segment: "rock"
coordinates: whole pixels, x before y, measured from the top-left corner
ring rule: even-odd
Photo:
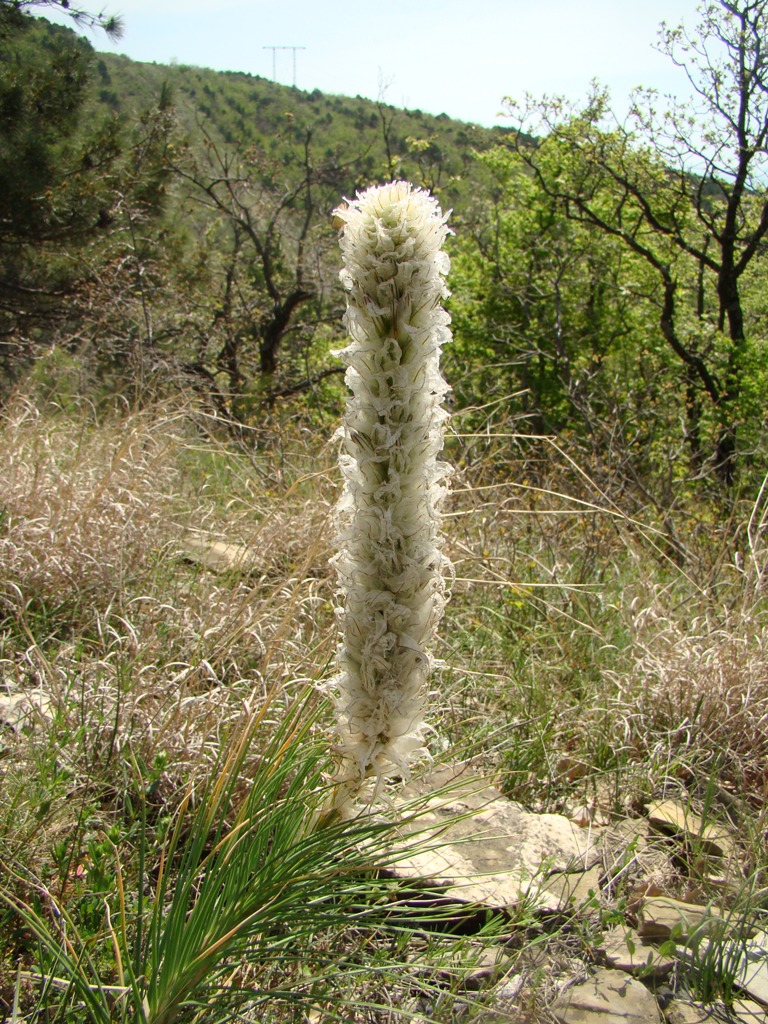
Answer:
[[[764,1006],[768,1006],[768,933],[759,932],[749,941],[745,945],[741,963],[736,978],[737,985],[745,991],[755,1000]]]
[[[43,724],[49,722],[52,716],[52,704],[50,696],[41,690],[19,693],[0,693],[0,726],[10,729],[17,734],[26,731],[36,731]]]
[[[684,941],[694,932],[723,930],[724,923],[718,910],[712,907],[687,903],[664,896],[646,897],[637,912],[637,934],[644,940],[662,942],[672,937],[679,941]]]
[[[624,888],[656,886],[661,890],[679,875],[668,852],[668,842],[650,834],[650,824],[644,819],[625,819],[614,824],[606,830],[601,844],[604,851],[605,869],[604,889],[608,896],[616,886]]]
[[[649,990],[638,981],[622,972],[603,969],[599,969],[593,976],[582,982],[570,986],[561,993],[550,1009],[553,1016],[561,1024],[660,1024],[661,1016],[656,1000]]]
[[[768,1020],[765,1009],[760,1003],[749,1000],[734,1000],[731,1009],[733,1015],[740,1024],[765,1024]]]
[[[676,998],[672,1000],[665,1012],[667,1024],[766,1024],[766,1017],[762,1007],[757,1003],[741,1000],[735,1000],[730,1008],[720,1003],[705,1005],[698,1002]]]
[[[578,909],[582,907],[600,893],[601,867],[595,866],[583,872],[555,872],[546,878],[546,892],[553,897],[552,904],[552,912],[563,911],[569,904]]]
[[[603,952],[607,965],[612,968],[645,977],[661,978],[671,973],[677,961],[674,957],[664,956],[652,946],[644,945],[639,935],[631,929],[619,927],[612,929],[604,935],[603,940],[597,948]]]
[[[651,827],[662,833],[673,837],[685,842],[702,856],[729,861],[735,857],[735,849],[732,839],[724,827],[716,823],[705,823],[699,815],[676,800],[665,800],[654,804],[648,809],[648,820]]]
[[[242,570],[250,568],[252,561],[252,556],[248,548],[242,545],[224,542],[202,533],[185,536],[183,543],[183,551],[182,556],[189,561],[197,563],[216,573],[222,573],[234,570]]]
[[[716,1014],[716,1010],[712,1007],[708,1007],[696,1002],[678,999],[673,999],[665,1011],[667,1024],[705,1024],[709,1021],[713,1024],[720,1019]]]
[[[494,993],[494,997],[497,1004],[501,1009],[505,1005],[508,1007],[516,1001],[522,990],[523,986],[523,979],[521,975],[511,975],[506,978],[504,982],[497,987]]]
[[[504,909],[526,900],[533,906],[549,910],[563,902],[546,891],[546,878],[553,872],[584,873],[600,859],[595,830],[580,830],[562,815],[531,813],[509,800],[469,769],[448,768],[437,772],[406,787],[396,805],[405,815],[409,800],[435,793],[427,802],[427,809],[411,822],[403,821],[402,833],[424,835],[426,849],[418,849],[393,864],[392,872],[396,877],[429,879],[438,885],[442,894],[462,903],[478,903],[492,909]],[[429,849],[428,833],[436,840]]]
[[[475,1008],[471,1018],[472,1024],[521,1024],[525,1021],[530,1021],[532,1018],[519,1016],[520,1009],[519,1005],[524,983],[522,975],[510,975],[493,990],[492,997],[488,1005],[481,1008]]]
[[[477,958],[462,980],[462,985],[465,990],[476,991],[484,988],[500,976],[508,959],[508,954],[498,947],[484,947],[479,952]]]
[[[454,991],[477,991],[484,988],[499,978],[504,971],[509,959],[509,953],[501,946],[488,946],[480,942],[471,942],[468,947],[460,948],[453,959],[439,968],[440,975],[451,983]]]

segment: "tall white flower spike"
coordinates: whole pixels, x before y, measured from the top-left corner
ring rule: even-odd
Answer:
[[[339,354],[347,364],[346,381],[351,391],[340,435],[343,441],[339,464],[346,484],[336,512],[338,553],[334,559],[344,606],[340,608],[341,633],[333,690],[337,712],[339,743],[344,758],[347,790],[354,794],[366,778],[408,777],[410,765],[424,755],[425,711],[428,682],[434,662],[428,650],[445,605],[445,576],[451,565],[440,549],[439,509],[447,490],[448,466],[439,460],[447,415],[441,404],[449,388],[439,372],[440,347],[450,340],[449,317],[440,303],[449,294],[444,281],[450,261],[441,248],[450,230],[435,198],[403,181],[369,189],[335,211],[344,263],[340,276],[347,293],[345,321],[351,343]]]

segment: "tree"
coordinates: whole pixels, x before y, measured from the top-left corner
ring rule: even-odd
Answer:
[[[33,10],[62,12],[79,28],[100,29],[104,31],[113,39],[119,39],[123,32],[123,26],[122,19],[116,15],[110,15],[103,11],[95,14],[78,4],[74,4],[67,0],[0,0],[0,18],[11,19],[28,13]]]
[[[479,405],[485,418],[491,406],[518,422],[522,435],[565,435],[579,450],[579,460],[591,477],[622,496],[623,507],[635,511],[650,504],[663,512],[673,504],[679,465],[677,431],[683,410],[674,376],[676,369],[663,346],[655,341],[660,290],[653,271],[638,254],[592,223],[567,216],[561,202],[550,194],[517,153],[501,147],[480,157],[486,170],[493,174],[493,183],[471,217],[465,217],[452,248],[452,315],[456,339],[445,355],[459,405]],[[555,177],[563,185],[578,175],[581,160],[568,156],[554,141],[543,140],[535,153],[545,186]],[[537,472],[535,444],[527,473]],[[596,192],[591,199],[597,205],[608,200]]]
[[[173,179],[171,167],[176,147],[176,123],[171,90],[164,84],[154,106],[142,111],[122,127],[120,157],[110,169],[108,177],[110,208],[102,231],[90,239],[90,244],[81,252],[79,262],[82,269],[81,298],[77,320],[79,333],[91,341],[91,350],[101,373],[108,370],[114,386],[133,388],[136,398],[146,394],[147,377],[160,365],[167,363],[169,343],[183,333],[184,305],[178,293],[170,294],[181,241],[173,223],[166,216]]]
[[[35,346],[35,334],[61,317],[78,276],[73,253],[108,226],[112,201],[107,173],[119,154],[118,127],[114,119],[86,126],[82,122],[93,52],[90,45],[67,29],[31,18],[25,10],[32,6],[67,6],[0,0],[0,366],[11,379]],[[76,20],[87,17],[78,9],[69,10]],[[100,17],[93,17],[93,24],[102,24]],[[114,23],[103,21],[114,33]]]
[[[689,103],[668,102],[659,113],[659,98],[650,91],[637,91],[628,121],[622,124],[609,111],[606,94],[596,88],[585,105],[576,109],[551,100],[521,108],[509,102],[508,109],[517,122],[517,150],[548,194],[560,203],[567,216],[592,225],[622,242],[655,269],[662,291],[658,323],[665,341],[680,362],[688,392],[689,440],[693,447],[700,443],[699,412],[702,400],[713,409],[717,427],[712,460],[719,479],[729,488],[735,481],[739,453],[738,432],[750,342],[740,283],[746,269],[763,253],[768,224],[768,191],[764,177],[768,131],[768,0],[716,0],[702,4],[697,34],[661,26],[660,47],[685,73],[696,97]],[[525,131],[543,135],[571,159],[578,171],[564,178],[546,173],[536,146],[529,146]],[[690,291],[701,329],[687,334],[680,329],[680,302],[685,278],[698,282]]]
[[[205,157],[176,162],[177,173],[190,187],[189,197],[206,211],[208,242],[220,266],[222,284],[212,330],[197,355],[197,371],[210,378],[223,371],[227,375],[229,394],[236,400],[249,386],[251,353],[256,352],[255,371],[265,383],[273,378],[280,365],[286,338],[299,328],[298,312],[310,307],[310,327],[323,318],[322,308],[338,272],[323,257],[336,241],[330,222],[331,198],[325,195],[326,172],[313,164],[311,129],[300,131],[300,150],[278,165],[256,146],[246,150],[225,147],[204,125],[200,128],[205,144]],[[210,341],[219,336],[220,346],[217,352],[209,353]],[[333,200],[339,196],[334,184]]]

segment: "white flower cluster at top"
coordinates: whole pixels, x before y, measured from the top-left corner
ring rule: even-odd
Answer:
[[[445,604],[445,574],[450,565],[440,549],[439,508],[447,490],[448,466],[439,460],[447,414],[440,404],[449,389],[439,370],[440,347],[451,338],[448,315],[439,303],[449,294],[444,281],[450,262],[441,247],[449,231],[436,199],[405,181],[371,188],[335,212],[343,226],[340,242],[345,263],[340,277],[348,295],[345,322],[351,341],[340,354],[347,364],[346,380],[351,392],[341,433],[343,441],[340,463],[346,485],[337,509],[338,553],[334,559],[344,603],[340,611],[342,634],[334,683],[340,745],[349,769],[348,784],[353,787],[372,775],[381,780],[395,773],[407,776],[412,761],[423,754],[424,710],[433,660],[426,647],[433,638]]]

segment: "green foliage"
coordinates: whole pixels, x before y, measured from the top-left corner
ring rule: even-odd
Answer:
[[[141,793],[149,791],[138,765],[134,763],[135,825],[125,834],[115,827],[87,843],[87,889],[92,895],[62,904],[43,889],[27,901],[5,888],[0,898],[20,914],[39,942],[37,1014],[61,1014],[76,1010],[81,1021],[137,1020],[162,1024],[186,1018],[185,1011],[207,1004],[207,1020],[227,1020],[238,1006],[256,1007],[277,1000],[323,999],[324,987],[341,993],[340,966],[333,952],[324,953],[319,938],[330,930],[344,930],[352,917],[358,929],[382,920],[391,887],[370,877],[370,864],[392,828],[370,820],[348,823],[323,822],[328,767],[324,741],[310,737],[312,717],[302,702],[282,720],[263,749],[263,764],[250,781],[247,797],[231,816],[245,757],[256,732],[264,727],[270,706],[268,701],[240,735],[231,737],[229,752],[201,796],[185,795],[172,829],[154,845]],[[72,854],[65,840],[54,852],[64,877]],[[237,975],[253,968],[247,984],[238,984]]]
[[[742,2],[702,5],[695,36],[682,27],[661,30],[661,49],[684,71],[696,99],[685,104],[669,99],[661,110],[655,93],[637,89],[628,119],[622,124],[610,110],[607,94],[596,85],[583,105],[550,98],[521,106],[508,100],[509,112],[521,131],[513,145],[529,171],[566,218],[599,231],[645,262],[656,282],[659,332],[679,370],[681,390],[685,391],[685,441],[690,450],[693,476],[709,472],[726,493],[735,485],[750,449],[740,441],[745,375],[756,340],[746,330],[751,317],[744,301],[744,274],[763,249],[768,226],[768,200],[765,193],[764,154],[768,128],[767,80],[761,45],[768,25],[768,5],[762,0]],[[700,320],[701,332],[686,335],[681,326],[686,310]],[[554,171],[542,154],[553,149],[564,158]],[[542,146],[531,147],[522,130],[542,135]],[[713,420],[711,435],[705,437],[707,415]]]
[[[0,322],[3,339],[0,357],[4,391],[39,354],[58,342],[71,352],[85,336],[100,349],[110,350],[103,338],[94,338],[87,320],[114,307],[114,301],[100,302],[99,288],[108,282],[114,291],[124,291],[124,281],[115,282],[112,270],[132,273],[142,298],[146,298],[147,278],[139,273],[158,243],[150,241],[144,227],[162,211],[165,188],[164,148],[169,135],[168,98],[161,93],[154,112],[138,114],[132,126],[123,125],[114,114],[94,110],[89,101],[95,58],[91,45],[65,28],[31,18],[5,3],[0,9]],[[129,236],[130,254],[126,260],[125,233]],[[142,317],[143,334],[147,332],[146,317]]]
[[[420,919],[415,909],[398,923],[398,886],[377,874],[419,845],[419,807],[408,810],[397,824],[368,815],[347,822],[327,811],[334,799],[327,783],[333,767],[324,735],[316,731],[318,708],[310,692],[288,709],[274,707],[274,694],[231,737],[211,778],[200,794],[189,788],[170,827],[156,830],[148,818],[151,778],[134,758],[130,817],[94,835],[61,840],[53,849],[54,865],[61,878],[82,876],[65,900],[29,874],[20,861],[8,865],[13,884],[0,888],[0,902],[18,914],[37,942],[39,959],[27,976],[33,985],[32,1012],[106,1024],[117,1020],[142,1020],[149,1024],[165,1024],[186,1019],[205,1004],[207,1021],[230,1020],[239,1009],[268,1011],[277,1004],[321,1006],[332,1019],[350,1005],[364,970],[374,977],[379,971],[373,961],[363,968],[348,943],[370,942],[390,931],[394,947],[407,954],[407,935]],[[244,764],[258,736],[260,761],[242,798]],[[379,981],[397,985],[398,953],[385,959]],[[404,824],[417,824],[413,839],[392,841]],[[445,940],[431,956],[444,957]]]
[[[508,394],[507,408],[519,418],[523,432],[556,433],[571,430],[600,441],[615,427],[615,416],[623,417],[623,431],[652,430],[653,419],[647,415],[654,406],[643,368],[655,330],[652,315],[657,292],[642,263],[594,226],[569,219],[538,176],[531,175],[522,157],[503,147],[480,157],[493,177],[492,200],[456,242],[454,257],[454,299],[452,305],[457,337],[455,356],[457,363],[479,362],[478,375],[461,394],[466,403]],[[579,165],[565,155],[561,146],[544,142],[536,150],[542,174],[560,179],[579,170]],[[636,385],[631,399],[624,386],[629,379]],[[638,439],[638,448],[648,448],[648,440]],[[636,415],[642,408],[644,423]]]
[[[60,304],[75,275],[71,259],[73,251],[96,232],[101,210],[110,207],[102,171],[96,170],[96,164],[108,164],[117,153],[113,125],[81,132],[80,119],[87,92],[92,51],[89,45],[64,29],[42,28],[4,3],[0,12],[0,312],[2,332],[8,336],[25,323],[25,318],[36,318]]]
[[[454,266],[458,284],[453,302],[459,366],[472,365],[475,352],[480,366],[460,389],[463,401],[480,403],[494,396],[513,396],[506,404],[525,432],[575,436],[635,491],[640,480],[643,500],[672,508],[681,481],[728,476],[732,458],[725,452],[735,435],[726,421],[732,416],[758,430],[740,428],[740,463],[747,469],[755,445],[763,444],[758,406],[766,397],[757,363],[761,359],[763,328],[756,293],[743,289],[752,334],[736,343],[723,329],[714,278],[686,242],[699,237],[690,178],[683,190],[652,149],[641,147],[637,137],[607,125],[606,96],[597,92],[581,109],[542,103],[539,124],[549,133],[534,146],[520,135],[513,146],[491,150],[480,157],[495,182],[485,206],[472,215],[456,244]],[[709,199],[713,217],[719,202]],[[742,368],[733,376],[734,359]]]
[[[201,151],[200,122],[204,123],[216,142],[243,150],[253,149],[278,162],[288,157],[286,151],[311,129],[317,163],[322,165],[325,183],[336,191],[334,206],[342,194],[353,195],[355,190],[388,179],[386,145],[382,130],[378,104],[360,97],[344,97],[286,87],[257,76],[233,72],[217,72],[198,67],[139,64],[121,56],[105,53],[99,55],[102,79],[119,99],[121,112],[128,115],[149,105],[164,81],[173,88],[175,106],[180,124],[198,155]],[[383,105],[390,131],[390,146],[398,152],[399,176],[433,189],[447,205],[472,192],[467,177],[475,179],[474,154],[503,139],[509,132],[504,126],[492,129]],[[289,180],[291,170],[286,166],[281,173]]]

